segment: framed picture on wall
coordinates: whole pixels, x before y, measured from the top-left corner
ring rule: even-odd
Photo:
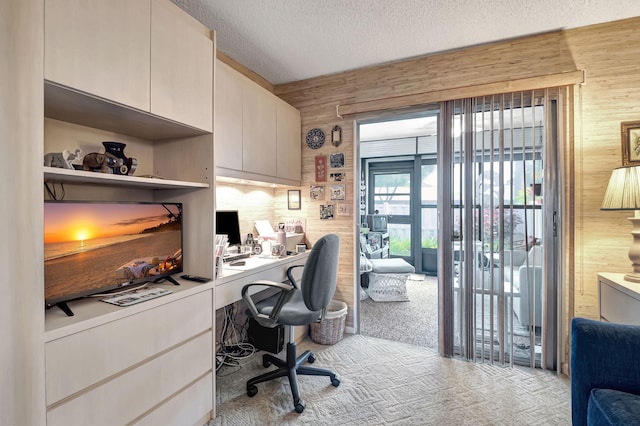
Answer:
[[[330,162],[331,168],[344,168],[345,162],[345,157],[344,153],[334,153],[330,154]]]
[[[316,182],[325,182],[327,179],[327,156],[315,156],[315,178]]]
[[[342,172],[338,172],[334,173],[330,173],[329,175],[330,181],[339,182],[341,182],[345,180],[346,178],[346,174]]]
[[[300,190],[288,190],[288,209],[291,210],[300,210],[301,208],[301,203]]]
[[[622,155],[622,162],[623,166],[640,164],[640,121],[621,122]]]
[[[349,205],[348,203],[337,203],[336,208],[336,215],[339,216],[347,216],[350,214],[350,210]]]
[[[325,198],[324,191],[324,185],[311,185],[310,188],[310,199],[313,200],[324,200]]]
[[[331,185],[330,186],[330,199],[333,200],[344,200],[346,199],[346,195],[345,185],[343,184],[333,184]]]
[[[320,205],[320,220],[333,220],[334,218],[334,207],[333,203],[328,205]]]

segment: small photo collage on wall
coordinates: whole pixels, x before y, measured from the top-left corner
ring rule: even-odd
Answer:
[[[351,213],[346,191],[346,173],[340,169],[345,169],[345,152],[334,152],[327,154],[319,154],[314,157],[314,164],[315,182],[309,186],[309,201],[319,201],[319,219],[324,220],[333,220],[335,216],[347,216]],[[339,147],[342,141],[342,131],[340,126],[336,125],[326,131],[319,128],[309,130],[306,140],[309,149],[317,150],[323,147]],[[325,134],[330,136],[331,145],[324,144]]]

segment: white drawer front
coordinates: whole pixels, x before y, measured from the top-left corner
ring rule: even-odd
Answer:
[[[640,325],[640,300],[634,298],[602,281],[600,281],[600,312],[601,318],[609,322],[634,325]]]
[[[213,375],[212,362],[213,357],[212,332],[208,331],[198,337],[135,368],[49,410],[47,414],[47,425],[87,425],[126,424],[131,422],[201,377],[208,372]],[[201,417],[204,413],[192,413]]]
[[[186,340],[212,327],[212,298],[211,291],[206,291],[112,322],[46,343],[46,386],[47,406],[52,404],[79,391]]]
[[[210,418],[213,404],[213,373],[207,375],[191,386],[183,391],[134,424],[140,426],[147,425],[151,426],[164,425],[195,425],[199,426],[207,423]]]

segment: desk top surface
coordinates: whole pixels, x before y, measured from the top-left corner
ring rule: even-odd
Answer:
[[[268,269],[286,267],[294,265],[297,263],[304,264],[309,253],[308,251],[303,253],[299,253],[281,257],[275,257],[268,255],[255,255],[239,260],[240,262],[244,261],[244,266],[235,262],[224,263],[222,269],[215,281],[216,285],[236,279],[241,276],[260,272]]]

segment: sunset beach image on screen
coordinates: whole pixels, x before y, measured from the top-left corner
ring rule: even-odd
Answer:
[[[45,303],[49,306],[54,304],[129,285],[149,281],[156,281],[171,274],[182,272],[182,205],[178,203],[136,203],[114,202],[48,201],[44,206]]]

